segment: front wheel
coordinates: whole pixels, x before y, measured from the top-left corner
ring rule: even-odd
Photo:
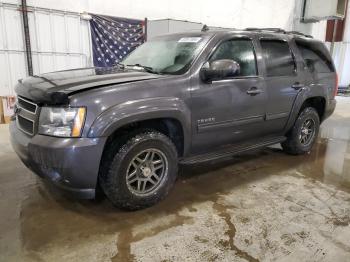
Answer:
[[[319,130],[320,123],[319,116],[316,110],[312,107],[308,107],[303,109],[299,115],[292,129],[287,136],[287,140],[281,144],[284,151],[290,154],[297,155],[304,154],[310,151],[313,145],[317,138]]]
[[[153,205],[158,202],[166,196],[176,180],[177,172],[177,152],[175,147],[171,140],[163,134],[155,131],[145,131],[138,134],[131,138],[122,146],[117,151],[107,170],[100,175],[100,184],[104,192],[114,205],[121,208],[131,210],[135,210],[147,207]]]

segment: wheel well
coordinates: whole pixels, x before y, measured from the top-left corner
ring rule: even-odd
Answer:
[[[301,107],[300,112],[305,108],[307,107],[311,107],[315,108],[318,113],[320,120],[322,121],[324,115],[325,109],[325,107],[326,101],[324,97],[313,97],[306,99]]]
[[[118,129],[111,134],[108,138],[105,147],[112,143],[110,142],[116,142],[120,137],[124,137],[128,135],[133,131],[141,129],[151,129],[156,130],[165,135],[169,137],[176,147],[179,157],[183,156],[184,150],[184,134],[183,129],[181,123],[177,119],[169,118],[160,118],[158,119],[154,119],[135,122],[126,125]]]

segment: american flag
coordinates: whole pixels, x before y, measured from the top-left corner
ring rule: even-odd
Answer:
[[[138,46],[145,41],[144,25],[144,21],[106,16],[91,14],[92,18],[90,21],[93,55],[93,62],[95,67],[110,67],[119,62]]]

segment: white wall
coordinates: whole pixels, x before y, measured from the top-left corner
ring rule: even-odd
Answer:
[[[87,21],[81,20],[79,13],[70,13],[38,8],[30,8],[28,13],[31,41],[33,64],[33,73],[37,74],[71,68],[85,67],[91,64],[90,43],[89,30]],[[0,2],[0,96],[14,95],[14,87],[18,79],[26,77],[27,73],[25,54],[23,30],[21,14],[18,10],[18,6]]]
[[[236,28],[255,27],[280,27],[288,30],[292,30],[295,17],[299,17],[300,12],[295,9],[295,5],[302,0],[221,0],[217,1],[209,0],[130,0],[27,0],[28,4],[34,6],[78,12],[83,12],[83,11],[114,16],[142,19],[146,17],[151,20],[169,18],[181,20],[186,20],[194,22],[200,22],[212,26]],[[4,2],[19,3],[19,0],[1,0]]]
[[[216,1],[208,0],[87,0],[27,0],[27,5],[37,7],[29,14],[33,57],[34,72],[39,73],[91,64],[88,26],[86,21],[81,20],[78,13],[87,12],[115,16],[142,19],[146,17],[150,20],[169,18],[200,22],[211,26],[235,28],[256,27],[279,27],[289,30],[299,29],[306,33],[312,34],[317,38],[324,40],[326,22],[306,25],[300,25],[300,0],[222,0]],[[10,12],[3,2],[20,5],[21,0],[0,0],[0,51],[0,76],[0,95],[13,95],[13,86],[18,79],[26,75],[25,61],[22,32],[22,23],[20,15],[14,6]],[[65,14],[54,10],[60,10],[77,13]],[[40,10],[40,8],[55,9],[50,11]]]
[[[347,14],[347,18],[344,31],[344,35],[343,42],[339,43],[336,43],[334,50],[333,57],[334,60],[336,65],[339,76],[339,85],[342,86],[350,86],[350,3],[348,6]]]

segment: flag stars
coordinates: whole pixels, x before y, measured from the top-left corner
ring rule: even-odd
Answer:
[[[109,66],[115,61],[117,63],[122,60],[133,50],[139,45],[143,42],[143,37],[142,26],[138,24],[135,24],[120,22],[117,20],[105,20],[98,18],[95,22],[91,23],[92,29],[92,33],[94,33],[93,40],[95,60],[95,65],[104,67]]]

